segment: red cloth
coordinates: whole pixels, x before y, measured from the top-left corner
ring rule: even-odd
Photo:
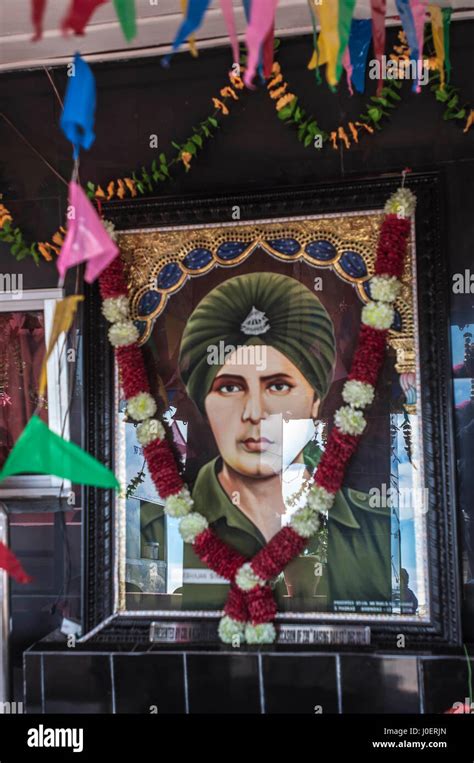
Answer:
[[[61,23],[61,28],[64,34],[72,31],[77,35],[83,35],[85,26],[87,25],[92,15],[98,6],[109,0],[72,0],[71,4],[66,15]]]
[[[11,577],[19,583],[25,584],[30,582],[33,580],[24,570],[20,562],[12,551],[0,541],[0,569],[4,569]]]

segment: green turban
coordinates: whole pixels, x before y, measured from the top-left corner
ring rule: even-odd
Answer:
[[[316,295],[305,286],[293,278],[278,274],[264,272],[233,277],[216,287],[203,298],[189,318],[182,337],[179,360],[180,373],[190,398],[196,402],[200,410],[204,413],[204,400],[210,389],[215,377],[222,366],[209,361],[210,348],[218,346],[222,341],[225,346],[264,345],[273,347],[294,363],[314,389],[319,399],[324,399],[331,384],[335,361],[335,341],[333,325],[330,316]]]

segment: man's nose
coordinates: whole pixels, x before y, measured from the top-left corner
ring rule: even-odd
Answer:
[[[265,410],[262,399],[260,395],[249,395],[245,402],[241,420],[246,421],[250,420],[252,423],[257,424],[263,419],[267,419],[267,413]]]

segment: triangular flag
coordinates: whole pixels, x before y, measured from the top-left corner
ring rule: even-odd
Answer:
[[[371,19],[353,19],[349,41],[350,58],[353,69],[352,74],[352,82],[359,93],[364,93],[367,57],[372,35],[371,23]]]
[[[379,65],[379,72],[382,62],[382,57],[385,52],[386,30],[385,24],[386,8],[386,0],[371,0],[371,9],[372,31],[374,55]],[[378,96],[383,88],[383,79],[379,78],[377,88]]]
[[[72,180],[69,186],[69,204],[68,213],[72,216],[69,220],[66,237],[57,260],[57,268],[63,279],[67,269],[86,261],[85,280],[91,284],[100,274],[115,258],[119,252],[118,248],[105,229],[96,211],[81,187]]]
[[[118,488],[119,484],[113,473],[102,464],[74,443],[67,441],[51,431],[45,423],[37,416],[33,415],[15,444],[6,461],[0,473],[0,481],[14,474],[34,473],[52,475],[69,480],[73,483],[106,488]]]
[[[47,363],[57,341],[61,333],[69,331],[76,313],[79,302],[84,300],[84,296],[80,295],[72,295],[56,303],[53,321],[47,352],[43,361],[38,388],[38,396],[43,397],[47,382]]]
[[[12,551],[4,544],[0,540],[0,569],[4,570],[17,582],[22,584],[31,583],[32,579],[24,570],[20,562]]]
[[[64,34],[71,31],[78,35],[83,35],[85,27],[88,23],[93,13],[99,5],[108,1],[106,0],[72,0],[66,15],[61,23],[61,28]]]
[[[46,6],[46,0],[32,0],[31,9],[31,14],[34,31],[33,41],[37,41],[42,38],[43,30],[43,19],[44,13]]]
[[[210,4],[211,0],[189,0],[187,7],[186,15],[177,32],[172,45],[172,54],[163,57],[163,65],[168,65],[171,57],[179,48],[201,25],[207,10]]]
[[[114,5],[125,38],[129,43],[136,35],[136,13],[135,0],[114,0]]]
[[[259,61],[262,47],[267,36],[271,31],[274,23],[276,8],[279,0],[252,0],[250,12],[250,20],[247,27],[246,34],[246,41],[248,54],[247,65],[244,77],[244,81],[247,87],[251,87]]]
[[[80,148],[89,149],[95,140],[94,127],[94,121],[96,102],[96,93],[95,78],[88,64],[76,53],[73,62],[65,97],[64,106],[60,121],[60,126],[66,137],[73,145],[74,159],[78,158]]]

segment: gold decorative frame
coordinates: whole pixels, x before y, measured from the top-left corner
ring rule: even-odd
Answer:
[[[305,261],[316,269],[332,268],[342,279],[354,285],[362,302],[368,302],[369,298],[364,286],[374,273],[377,242],[383,214],[379,212],[317,216],[313,217],[211,225],[184,226],[154,230],[129,231],[119,235],[119,243],[127,274],[133,319],[145,325],[139,343],[144,344],[150,335],[154,321],[164,309],[170,296],[181,288],[188,278],[200,276],[216,267],[236,267],[249,257],[258,247],[276,259],[290,262]],[[415,372],[415,353],[413,293],[410,284],[413,274],[412,249],[410,245],[406,260],[402,292],[394,306],[401,316],[402,331],[390,330],[388,342],[396,351],[396,369],[398,373]],[[367,274],[361,277],[350,276],[340,264],[341,256],[348,250],[360,254],[367,268]],[[163,266],[176,262],[181,271],[180,279],[168,289],[157,288],[157,277]],[[335,248],[335,254],[330,260],[317,260],[306,253],[306,245],[317,241],[329,241]],[[211,253],[213,259],[200,269],[189,269],[184,260],[190,252],[201,247]],[[155,310],[148,315],[140,315],[139,302],[149,290],[164,296]],[[219,257],[218,250],[222,244],[233,241],[243,242],[246,246],[238,256],[230,260]],[[301,249],[295,254],[286,254],[274,248],[269,242],[277,239],[292,239],[299,243]]]

